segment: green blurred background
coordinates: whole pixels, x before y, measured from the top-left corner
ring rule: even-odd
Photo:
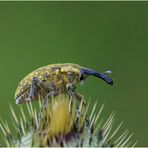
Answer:
[[[82,87],[78,87],[79,92],[88,100],[90,96],[94,103],[98,98],[99,106],[105,102],[104,116],[108,116],[112,111],[116,111],[117,124],[124,120],[123,129],[129,129],[131,133],[135,133],[133,141],[139,139],[137,146],[148,146],[148,140],[147,142],[148,132],[148,77],[147,79],[148,71],[147,65],[148,63],[148,2],[0,2],[0,86],[0,97],[1,101],[0,106],[0,113],[3,119],[8,121],[11,125],[9,103],[12,103],[15,108],[19,108],[15,103],[14,96],[15,90],[20,80],[28,73],[41,66],[53,63],[76,63],[87,67],[96,69],[101,72],[109,69],[113,72],[110,76],[115,80],[115,86],[109,86],[101,80],[92,77],[88,78],[84,85]]]

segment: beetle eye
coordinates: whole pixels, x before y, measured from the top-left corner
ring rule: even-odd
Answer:
[[[81,76],[80,78],[80,82],[82,80],[84,80],[83,76]]]
[[[80,80],[82,80],[86,79],[87,75],[86,74],[82,74],[84,75],[81,75]]]

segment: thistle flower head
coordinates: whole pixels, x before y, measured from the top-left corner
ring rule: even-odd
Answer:
[[[55,97],[50,100],[49,101],[42,109],[40,116],[41,116],[39,122],[40,122],[39,126],[40,124],[38,131],[39,129],[39,132],[43,133],[46,135],[47,139],[54,139],[58,135],[63,136],[68,134],[72,129],[74,125],[74,121],[75,111],[73,110],[71,110],[71,101],[65,96],[67,95],[62,95]],[[62,98],[64,99],[61,99]]]
[[[118,131],[121,127],[122,123],[113,131],[112,128],[113,126],[115,113],[112,113],[109,117],[105,122],[101,122],[100,115],[103,109],[104,105],[103,104],[99,111],[96,111],[97,103],[94,104],[92,111],[90,115],[88,115],[88,109],[90,106],[90,102],[85,106],[83,100],[79,103],[75,98],[71,99],[68,95],[62,94],[50,99],[43,105],[43,103],[39,102],[40,106],[40,110],[38,114],[35,108],[34,110],[30,102],[27,106],[28,111],[30,119],[28,121],[23,110],[21,106],[20,108],[21,118],[16,117],[16,115],[12,107],[10,107],[13,118],[15,124],[14,128],[16,129],[17,133],[17,137],[14,137],[8,125],[2,121],[0,125],[2,131],[4,135],[5,142],[5,146],[12,146],[10,147],[17,146],[21,147],[28,146],[26,147],[43,146],[61,146],[66,147],[73,146],[77,146],[81,147],[86,146],[113,147],[111,146],[134,146],[129,141],[132,136],[127,130],[119,136]],[[117,136],[119,138],[114,138]]]

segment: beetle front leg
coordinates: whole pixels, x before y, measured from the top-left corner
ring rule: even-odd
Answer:
[[[74,94],[77,99],[81,102],[83,99],[83,104],[86,105],[85,99],[84,101],[82,94],[81,96],[78,92],[75,91]]]
[[[73,84],[69,83],[66,85],[66,89],[70,96],[72,96],[72,100],[75,96],[74,94],[75,92],[75,87],[74,89]]]
[[[70,95],[71,97],[72,95],[72,100],[73,102],[75,97],[80,103],[82,100],[83,105],[87,105],[86,104],[83,98],[79,93],[75,91],[75,86],[74,88],[72,84],[67,84],[66,87],[67,90]],[[79,110],[79,106],[77,103],[76,108],[76,115],[77,117],[81,116],[81,114]],[[70,112],[71,112],[71,111],[70,110]]]
[[[76,85],[69,83],[66,85],[66,88],[68,92],[70,95],[71,96],[73,97],[71,98],[76,98],[81,102],[83,98],[78,92],[77,93],[74,86]],[[86,103],[84,102],[83,102],[84,104]]]

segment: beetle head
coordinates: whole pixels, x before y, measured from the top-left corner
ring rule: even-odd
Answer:
[[[90,69],[85,68],[81,68],[80,70],[80,74],[81,74],[80,80],[83,80],[87,78],[87,76],[91,76],[89,75],[94,76],[100,78],[106,82],[107,83],[111,85],[113,85],[113,80],[111,78],[107,77],[107,74],[111,73],[111,71],[107,71],[103,73],[99,73],[98,71]]]

